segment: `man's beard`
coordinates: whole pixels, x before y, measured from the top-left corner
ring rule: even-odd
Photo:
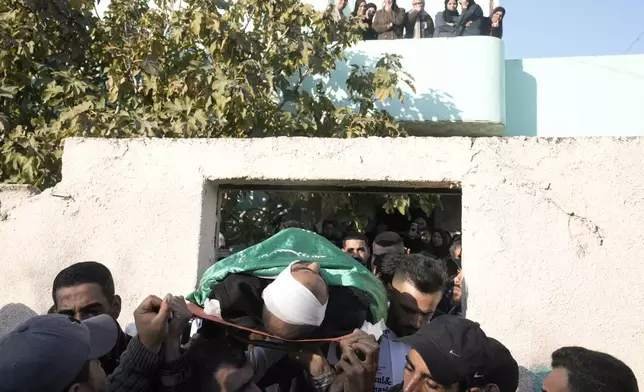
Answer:
[[[418,329],[407,325],[398,325],[400,324],[394,322],[391,326],[389,326],[390,330],[397,336],[395,337],[401,337],[410,336],[418,332]]]

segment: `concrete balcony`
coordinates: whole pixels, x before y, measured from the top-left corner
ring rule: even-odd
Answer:
[[[413,77],[416,93],[405,88],[405,103],[389,100],[382,105],[393,116],[402,122],[409,133],[418,136],[503,136],[505,124],[505,86],[503,41],[492,37],[479,36],[471,37],[419,39],[407,39],[388,41],[367,41],[361,42],[346,52],[346,61],[338,63],[327,89],[327,95],[338,105],[347,105],[346,80],[349,76],[352,64],[372,67],[385,53],[402,55],[403,69]],[[312,88],[312,84],[304,87]]]

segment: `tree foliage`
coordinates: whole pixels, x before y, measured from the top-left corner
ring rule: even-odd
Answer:
[[[105,14],[99,19],[94,0],[0,0],[0,182],[25,183],[48,188],[59,181],[63,139],[70,136],[120,138],[143,137],[198,138],[234,137],[303,136],[348,138],[366,136],[405,136],[401,126],[385,111],[378,108],[376,102],[403,98],[401,86],[406,84],[413,89],[412,78],[401,69],[400,57],[387,54],[372,67],[351,65],[346,85],[350,105],[338,106],[326,95],[333,82],[329,77],[337,62],[344,61],[344,51],[360,39],[363,27],[358,20],[335,24],[331,11],[319,12],[297,0],[193,0],[174,2],[163,0],[112,0]],[[323,197],[330,210],[342,220],[353,219],[355,227],[364,227],[370,214],[361,210],[360,198],[347,199],[330,193]],[[257,224],[257,212],[231,209],[230,221],[249,230]],[[384,209],[403,211],[411,205],[409,199],[391,197],[383,201]],[[275,205],[294,205],[308,201],[303,195],[300,201],[272,199]],[[259,237],[275,229],[271,222],[256,230]]]
[[[236,0],[229,3],[213,0],[192,0],[176,3],[164,0],[112,0],[103,18],[97,17],[94,0],[0,0],[0,181],[34,184],[41,187],[51,186],[60,180],[61,141],[68,136],[106,137],[218,137],[313,136],[318,137],[401,136],[403,131],[387,112],[376,108],[376,100],[402,99],[400,85],[413,83],[402,70],[399,57],[386,55],[372,68],[353,66],[347,80],[350,106],[336,106],[326,94],[330,72],[343,57],[345,50],[359,39],[362,27],[359,21],[335,24],[331,12],[319,12],[297,0]]]
[[[288,220],[297,220],[308,229],[314,229],[314,225],[325,219],[332,219],[342,231],[366,231],[375,228],[377,221],[376,209],[381,208],[388,214],[398,214],[411,218],[410,212],[412,208],[422,211],[425,216],[429,217],[436,206],[441,206],[439,196],[432,194],[397,194],[351,193],[270,192],[248,190],[240,191],[224,191],[222,203],[220,231],[224,234],[228,244],[237,244],[250,245],[260,242],[276,233],[281,223]]]

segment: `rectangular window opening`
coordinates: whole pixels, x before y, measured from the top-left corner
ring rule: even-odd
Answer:
[[[441,235],[449,241],[459,240],[461,231],[461,190],[453,188],[414,188],[291,186],[251,185],[233,185],[219,184],[218,232],[222,234],[225,245],[220,244],[221,236],[215,239],[218,259],[256,244],[272,236],[285,227],[298,227],[316,232],[342,247],[342,239],[347,233],[360,232],[366,235],[371,245],[376,235],[383,231],[393,231],[401,235],[411,253],[427,251],[443,258],[450,258],[449,249],[437,236]]]

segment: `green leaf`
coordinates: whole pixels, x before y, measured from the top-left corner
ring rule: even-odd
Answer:
[[[199,36],[201,29],[201,24],[203,15],[198,12],[193,15],[193,19],[190,25],[191,32],[196,36]]]
[[[7,86],[4,85],[0,86],[0,97],[8,98],[12,99],[19,90],[20,89],[16,86]]]

